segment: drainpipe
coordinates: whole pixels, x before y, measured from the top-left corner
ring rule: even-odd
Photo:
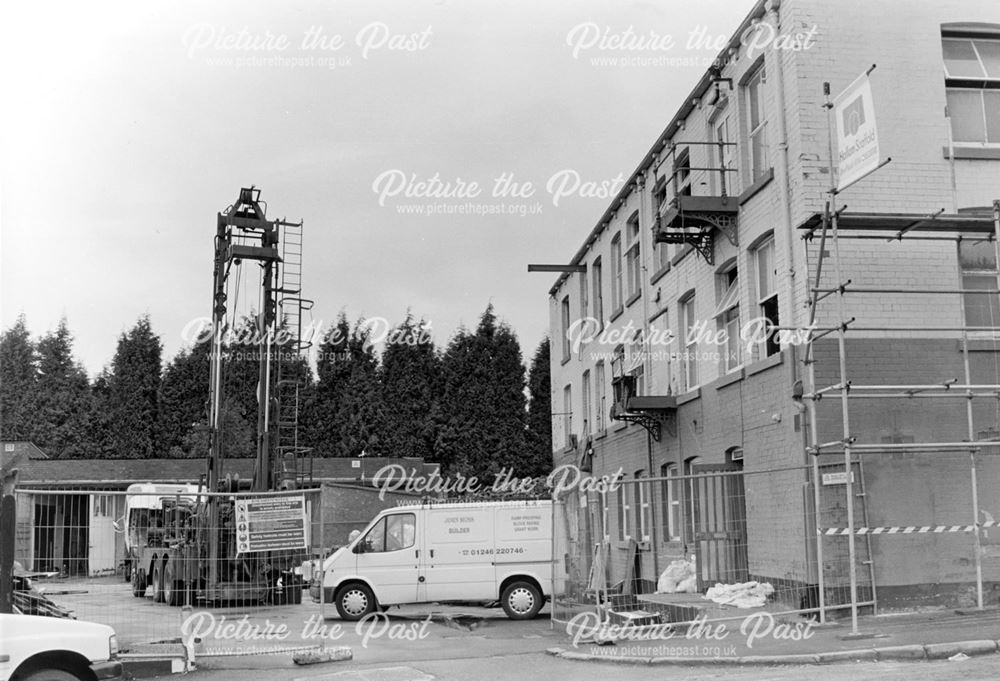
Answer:
[[[640,283],[642,318],[643,339],[642,350],[644,354],[643,360],[644,382],[647,386],[651,384],[653,378],[651,348],[648,334],[645,330],[649,320],[648,310],[651,287],[647,285],[650,270],[646,265],[656,245],[644,249],[642,237],[643,231],[648,235],[652,231],[641,227],[639,237],[640,259]],[[658,545],[655,527],[655,505],[653,501],[652,486],[646,489],[647,501],[650,506],[650,522],[654,527],[650,527],[650,542],[653,562],[654,582],[659,579]],[[639,222],[640,226],[652,224],[652,219],[648,212],[650,205],[644,192],[647,183],[645,171],[638,174],[635,191],[639,199]],[[653,456],[653,439],[651,434],[647,432],[647,476],[651,479],[655,474]],[[644,513],[640,507],[639,514]]]
[[[783,68],[780,51],[770,50],[771,60],[769,71],[775,74],[778,108],[776,120],[779,135],[777,147],[778,152],[775,167],[779,200],[783,206],[781,228],[785,235],[784,242],[788,267],[785,278],[787,302],[794,318],[790,321],[794,324],[798,315],[794,302],[795,289],[794,244],[789,173],[785,89]],[[769,0],[765,3],[766,17],[777,33],[779,27],[778,11],[780,4],[780,0]],[[798,374],[795,365],[792,361],[793,382]]]
[[[795,288],[794,243],[788,151],[788,131],[786,117],[785,79],[781,51],[770,50],[769,72],[774,74],[777,93],[777,106],[776,126],[779,135],[775,163],[777,186],[781,206],[781,228],[785,236],[784,243],[787,261],[785,284],[787,307],[792,316],[788,325],[793,326],[798,322],[799,310],[795,302]],[[764,5],[766,21],[772,26],[776,35],[780,27],[779,9],[781,0],[767,0]],[[797,363],[799,353],[794,345],[788,348],[792,386],[798,381],[799,373]],[[803,453],[807,450],[809,443],[805,414],[799,413],[799,418],[802,437]],[[807,537],[814,531],[804,513],[805,528]],[[816,565],[817,572],[822,571],[823,565]],[[816,487],[820,481],[813,479],[812,484]],[[810,552],[807,538],[806,555]],[[810,474],[805,474],[807,482]],[[818,516],[814,522],[819,523]],[[810,581],[808,573],[805,578]],[[808,463],[809,455],[805,454]],[[803,258],[806,252],[803,248]],[[814,362],[814,356],[809,359]]]

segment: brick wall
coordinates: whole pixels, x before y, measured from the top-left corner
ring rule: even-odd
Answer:
[[[764,92],[770,158],[776,167],[775,178],[740,206],[738,247],[716,234],[713,266],[696,253],[677,248],[669,272],[660,271],[652,238],[652,187],[671,167],[656,149],[643,177],[589,246],[583,264],[602,257],[605,319],[612,330],[641,328],[665,309],[665,325],[680,335],[678,299],[694,290],[696,316],[714,329],[720,265],[734,260],[740,272],[741,321],[757,316],[751,246],[773,231],[781,323],[802,325],[809,318],[808,279],[818,260],[818,240],[806,245],[791,230],[823,208],[830,183],[826,110],[822,109],[824,80],[838,93],[873,63],[878,65],[871,78],[882,157],[892,156],[892,163],[838,196],[836,205],[852,212],[927,214],[989,204],[1000,194],[1000,161],[947,160],[942,153],[949,137],[942,70],[941,23],[956,21],[1000,22],[1000,5],[970,0],[943,0],[935,3],[784,0],[779,8],[779,31],[803,31],[816,25],[815,47],[804,51],[764,51],[768,79]],[[721,463],[729,446],[744,448],[750,573],[777,580],[813,582],[807,526],[811,491],[802,471],[756,473],[806,464],[802,416],[790,398],[793,381],[802,376],[801,349],[786,348],[777,367],[762,361],[759,348],[749,349],[738,378],[724,376],[720,360],[706,352],[697,365],[700,387],[693,393],[677,381],[681,366],[663,355],[685,349],[677,342],[646,363],[647,394],[678,395],[676,429],[651,445],[639,426],[613,427],[595,443],[594,473],[649,471],[656,476],[662,463],[701,457],[703,463]],[[957,332],[851,330],[848,345],[849,374],[856,383],[936,382],[965,376]],[[957,288],[960,280],[954,242],[841,240],[841,279],[857,287]],[[968,438],[965,406],[961,400],[852,401],[852,431],[862,442],[913,436],[916,441]],[[964,559],[952,544],[969,538],[912,539],[891,548],[886,538],[873,544],[877,583],[902,587],[920,580],[963,580]],[[857,317],[852,327],[957,326],[964,322],[959,297],[921,294],[850,294],[845,300],[845,317]],[[573,384],[573,424],[580,432],[581,374],[605,359],[605,411],[611,407],[611,353],[622,338],[591,342],[564,364],[561,355],[559,301],[568,294],[574,319],[579,312],[579,275],[570,275],[551,301],[553,411],[562,411],[563,386]],[[872,519],[906,515],[913,496],[961,495],[960,475],[942,469],[941,480],[912,463],[903,468],[888,460],[865,464]],[[725,112],[699,102],[673,140],[677,145],[710,139],[713,116],[729,116],[739,147],[736,154],[744,189],[748,184],[747,113],[740,81],[760,62],[743,49],[721,69],[734,84]],[[612,321],[610,242],[635,210],[639,210],[643,269],[641,296]],[[973,375],[1000,385],[1000,355],[980,343],[970,355]],[[833,335],[816,347],[818,386],[840,381]],[[820,441],[841,437],[839,405],[832,396],[820,403],[818,429]],[[658,555],[643,554],[643,571],[647,575],[682,554],[686,547],[660,544]],[[973,411],[975,430],[1000,427],[997,404],[976,400]],[[831,582],[842,578],[846,541],[830,539]],[[847,512],[834,487],[822,491],[831,523]],[[820,307],[817,324],[832,327],[840,322],[833,297]],[[562,421],[553,419],[555,460],[571,460],[575,454],[563,452]],[[694,194],[717,192],[717,179],[694,173]],[[691,146],[692,165],[707,165],[711,157],[704,147]],[[830,259],[825,260],[824,288],[839,285]],[[937,548],[950,555],[934,568],[923,564]],[[624,570],[621,547],[612,551],[612,567]],[[894,479],[909,472],[914,478],[894,493]],[[613,498],[609,527],[616,533],[618,508]],[[994,481],[993,463],[984,462],[983,480]],[[592,393],[590,422],[598,408]],[[946,516],[944,505],[934,505],[935,512]],[[777,124],[784,110],[785,131]]]

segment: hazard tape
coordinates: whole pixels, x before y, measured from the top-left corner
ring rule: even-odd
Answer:
[[[903,534],[950,533],[966,533],[976,531],[976,525],[956,525],[950,526],[941,525],[937,526],[896,526],[867,528],[867,527],[856,528],[853,534],[860,535]],[[820,528],[818,533],[828,536],[840,536],[852,534],[849,528]],[[988,520],[980,524],[979,527],[986,528],[1000,525],[1000,521]]]

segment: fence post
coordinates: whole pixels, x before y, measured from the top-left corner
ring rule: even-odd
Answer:
[[[325,511],[324,496],[323,492],[324,488],[322,482],[319,488],[319,503],[320,507],[319,524],[319,581],[320,609],[321,621],[325,622],[325,560],[326,556],[325,545]]]

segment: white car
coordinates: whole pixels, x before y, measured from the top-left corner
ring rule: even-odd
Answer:
[[[0,681],[119,681],[123,676],[122,665],[118,658],[118,645],[114,630],[107,625],[60,618],[0,613]]]

